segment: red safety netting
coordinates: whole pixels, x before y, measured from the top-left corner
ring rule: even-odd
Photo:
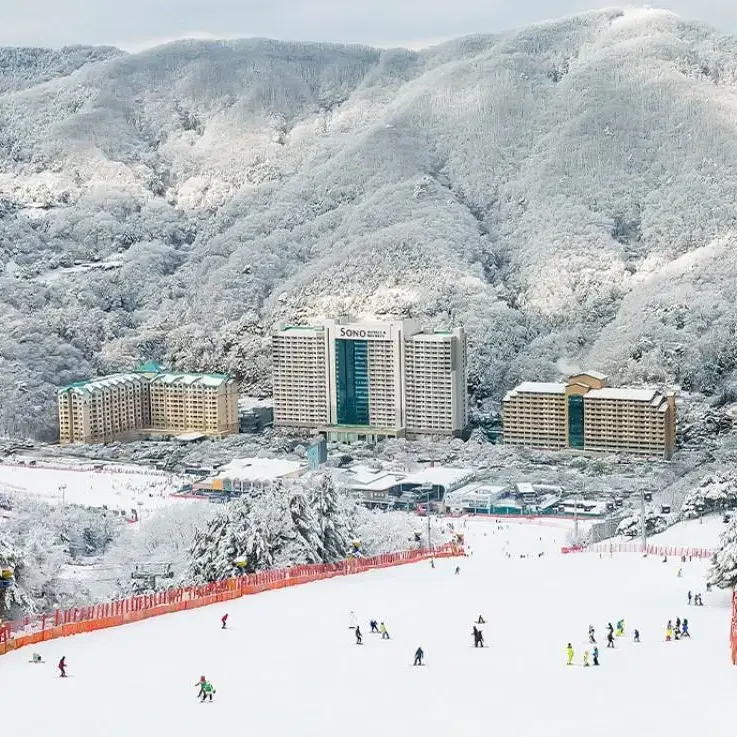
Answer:
[[[136,596],[126,599],[24,618],[18,621],[0,624],[0,655],[17,648],[60,637],[122,625],[165,614],[215,604],[253,594],[356,573],[410,563],[433,557],[448,557],[464,555],[464,547],[451,543],[432,549],[403,551],[366,558],[349,559],[335,564],[301,565],[286,569],[280,569],[249,574],[205,585],[171,589],[147,595]]]

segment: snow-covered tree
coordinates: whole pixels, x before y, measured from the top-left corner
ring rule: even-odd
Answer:
[[[727,529],[722,535],[719,548],[714,556],[709,579],[715,585],[721,588],[737,588],[737,518],[732,521]]]
[[[322,538],[322,530],[317,518],[310,506],[304,492],[299,488],[291,498],[289,509],[292,522],[296,532],[303,541],[305,562],[310,563],[316,563],[323,562],[326,558],[326,553]]]
[[[335,486],[331,474],[324,474],[317,485],[310,494],[309,504],[316,521],[316,525],[323,549],[323,562],[336,562],[344,559],[348,552],[351,535],[348,525],[348,520],[345,507],[341,505],[340,495]]]

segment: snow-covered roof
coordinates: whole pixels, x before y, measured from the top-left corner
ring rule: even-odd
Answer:
[[[601,389],[592,389],[585,395],[585,399],[621,400],[628,401],[632,401],[651,402],[658,393],[656,390],[650,389],[617,388],[613,387],[606,387]]]
[[[235,459],[222,467],[217,474],[217,478],[227,478],[251,481],[258,481],[273,480],[298,474],[306,468],[304,464],[300,462],[283,459],[255,458]]]
[[[565,394],[566,385],[562,383],[552,382],[523,382],[505,394],[504,399],[511,398],[520,393],[553,394]]]
[[[266,398],[262,399],[249,396],[240,396],[238,400],[238,409],[244,411],[259,408],[273,408],[273,398]]]
[[[485,504],[491,503],[499,499],[508,488],[507,486],[493,485],[488,485],[481,483],[472,483],[463,486],[456,490],[448,493],[445,496],[446,503],[451,504],[479,502]]]
[[[578,376],[587,376],[595,379],[602,380],[602,381],[608,378],[606,374],[597,371],[585,370],[573,374],[571,378]]]
[[[66,386],[59,390],[61,392],[71,390],[77,393],[81,394],[109,388],[113,388],[130,383],[145,381],[139,374],[133,373],[120,373],[94,379],[74,383]]]
[[[357,464],[341,470],[340,475],[341,480],[345,485],[354,490],[379,491],[387,491],[395,487],[402,481],[406,474],[398,472],[391,472],[378,465],[362,464]]]
[[[233,378],[228,374],[208,374],[174,373],[168,372],[156,375],[150,379],[152,384],[160,383],[167,384],[179,384],[188,385],[199,384],[209,387],[218,387],[228,383]]]
[[[448,491],[448,487],[457,488],[458,485],[471,481],[474,477],[475,473],[473,469],[436,466],[434,467],[429,467],[407,475],[402,481],[403,484],[410,484],[444,486]]]

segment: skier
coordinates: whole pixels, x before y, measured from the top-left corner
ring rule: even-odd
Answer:
[[[670,642],[672,640],[673,634],[673,629],[671,621],[669,620],[666,627],[666,642]]]
[[[458,575],[460,572],[460,566],[456,566],[455,570],[455,574]]]
[[[583,665],[584,667],[588,667],[590,666],[590,662],[589,661],[590,655],[588,650],[585,650],[583,658]]]
[[[682,637],[685,638],[689,638],[690,640],[690,633],[688,627],[688,620],[684,618],[682,625]]]
[[[589,625],[588,631],[589,641],[592,645],[596,643],[595,634],[595,630],[593,626]]]
[[[679,567],[678,571],[677,572],[677,577],[682,577],[683,573],[682,568]]]
[[[211,703],[213,699],[213,694],[216,692],[213,686],[209,681],[205,681],[202,685],[202,696],[201,700],[203,703],[207,700],[208,696]]]
[[[380,625],[379,630],[381,634],[381,639],[386,639],[386,640],[390,639],[390,637],[386,627],[383,621]]]
[[[640,641],[640,634],[638,629],[635,629],[634,632],[634,641],[635,643],[639,643]]]
[[[617,626],[616,635],[617,637],[622,636],[624,633],[624,621],[625,620],[621,619],[617,622]]]
[[[420,645],[417,649],[415,653],[413,665],[415,666],[419,666],[423,665],[422,661],[424,657],[424,652]]]
[[[357,623],[357,618],[354,611],[352,609],[349,614],[349,627],[350,629],[354,629],[356,627]]]
[[[567,646],[566,650],[567,656],[567,665],[570,665],[569,666],[573,664],[574,652],[573,648],[571,643],[568,643]]]
[[[608,631],[607,636],[607,648],[614,648],[614,636],[612,631]]]
[[[360,626],[357,625],[355,628],[355,632],[356,642],[357,646],[362,644],[362,634],[360,630]]]
[[[228,615],[228,613],[225,613],[221,619],[222,627],[222,629],[225,629],[227,625]]]
[[[479,630],[474,624],[473,629],[474,647],[483,647],[483,634],[481,630]]]
[[[695,595],[694,604],[694,605],[699,606],[703,606],[702,595],[699,593]]]
[[[688,605],[691,605],[692,603],[692,593],[689,589],[687,596],[687,601]]]
[[[707,581],[706,588],[707,593],[711,592],[712,588],[712,583]]]
[[[614,632],[614,628],[610,621],[607,626],[608,633],[613,635]]]
[[[32,655],[32,658],[30,662],[34,664],[39,664],[43,662],[40,654],[34,652]]]
[[[373,633],[378,633],[379,631],[377,621],[373,618],[370,622],[370,632]]]
[[[594,647],[592,651],[593,663],[594,666],[599,666],[599,659],[598,661],[599,653],[598,646],[594,644]]]
[[[207,681],[205,676],[203,674],[200,679],[194,686],[199,688],[197,696],[198,699],[202,698],[204,694],[204,685]]]
[[[476,622],[478,624],[485,624],[485,621],[482,615],[480,614]]]

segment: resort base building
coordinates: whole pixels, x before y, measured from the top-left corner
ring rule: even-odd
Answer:
[[[503,439],[505,443],[554,450],[569,448],[592,451],[623,452],[671,458],[675,448],[676,410],[674,393],[665,394],[652,389],[634,389],[607,387],[607,376],[596,372],[587,372],[570,377],[567,383],[525,382],[505,394],[502,405]]]

